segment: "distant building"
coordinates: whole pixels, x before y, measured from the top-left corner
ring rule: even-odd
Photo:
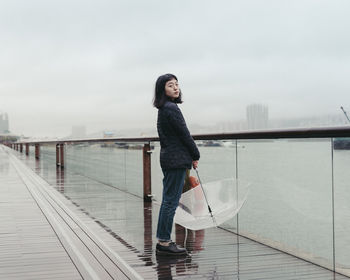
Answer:
[[[6,113],[2,113],[4,114],[0,114],[0,134],[10,133],[9,132],[9,123],[8,114]]]
[[[103,134],[103,138],[110,138],[115,136],[113,131],[104,131]]]
[[[86,127],[84,126],[72,126],[72,129],[71,138],[75,139],[84,138],[86,137]]]
[[[264,105],[260,104],[252,104],[248,106],[247,106],[246,110],[247,118],[247,123],[248,129],[264,129],[268,128],[268,107]]]

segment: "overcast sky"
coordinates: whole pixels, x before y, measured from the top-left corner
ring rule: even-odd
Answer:
[[[165,73],[173,73],[178,76],[185,102],[180,107],[185,116],[187,123],[204,125],[245,119],[246,106],[252,103],[261,103],[268,106],[270,119],[341,113],[340,106],[350,111],[350,0],[210,0],[180,0],[176,1],[158,0],[109,0],[0,0],[0,110],[9,114],[11,132],[33,136],[65,136],[70,134],[72,125],[86,125],[88,133],[106,129],[140,128],[140,132],[155,126],[157,110],[152,107],[154,84],[158,76]]]

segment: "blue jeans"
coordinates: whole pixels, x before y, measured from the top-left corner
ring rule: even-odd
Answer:
[[[157,232],[157,237],[159,241],[163,242],[167,242],[171,240],[171,233],[173,224],[173,220],[175,213],[177,207],[182,193],[186,173],[186,169],[170,169],[168,170],[163,170],[163,176],[164,174],[163,183],[163,192],[161,208],[160,208],[158,221]]]

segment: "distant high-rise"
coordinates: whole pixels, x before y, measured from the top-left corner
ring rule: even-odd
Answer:
[[[0,132],[1,134],[8,133],[9,133],[9,123],[8,114],[6,113],[1,114],[0,112]]]
[[[247,106],[246,110],[247,118],[248,129],[264,129],[268,128],[268,107],[264,105],[260,104],[252,104],[248,106]]]

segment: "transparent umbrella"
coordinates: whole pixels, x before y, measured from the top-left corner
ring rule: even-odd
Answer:
[[[230,178],[212,182],[197,186],[182,194],[174,219],[175,223],[192,230],[198,230],[217,226],[233,218],[239,211],[248,197],[249,189],[249,183],[233,178]]]

